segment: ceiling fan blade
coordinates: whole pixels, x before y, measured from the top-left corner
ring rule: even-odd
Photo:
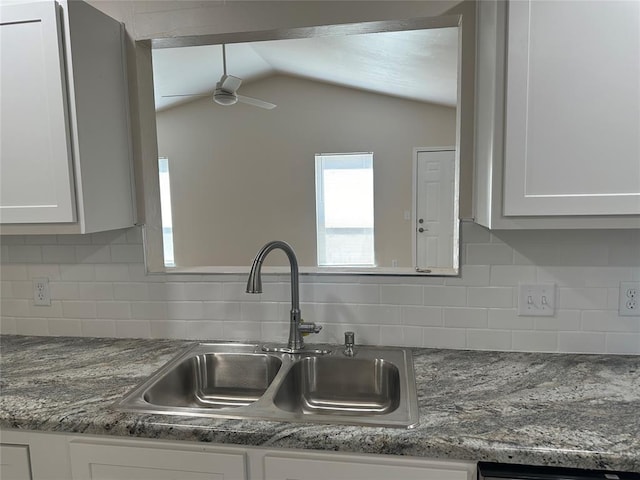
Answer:
[[[276,107],[275,104],[258,99],[241,95],[237,95],[238,101],[246,104],[266,109],[272,109]]]
[[[196,96],[203,97],[207,97],[212,95],[210,94],[177,94],[173,95],[162,95],[162,98],[181,97],[187,97],[191,96],[196,97]]]
[[[242,82],[242,79],[229,75],[224,74],[220,80],[219,84],[221,89],[230,92],[235,92],[240,86]]]

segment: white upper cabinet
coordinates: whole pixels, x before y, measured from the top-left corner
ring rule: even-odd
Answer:
[[[480,224],[493,228],[640,228],[640,1],[605,2],[531,1],[479,2],[478,11],[476,146],[476,218]]]
[[[43,2],[0,6],[0,97],[2,121],[0,125],[0,218],[3,233],[82,233],[128,227],[134,224],[131,152],[126,71],[122,25],[84,2]]]

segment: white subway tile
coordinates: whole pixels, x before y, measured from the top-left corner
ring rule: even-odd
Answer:
[[[3,299],[8,298],[6,299],[15,298],[15,296],[12,289],[12,282],[8,281],[0,281],[0,298]],[[1,309],[1,304],[0,306],[0,311]]]
[[[502,330],[477,330],[469,329],[467,332],[467,346],[473,349],[486,350],[496,350],[507,351],[512,349],[512,345],[511,332]]]
[[[25,236],[23,235],[0,235],[0,244],[7,245],[24,245],[25,243]]]
[[[34,294],[33,291],[33,281],[15,281],[10,284],[11,286],[10,291],[13,293],[12,298],[17,299],[33,299]]]
[[[460,271],[461,272],[460,277],[446,277],[444,282],[446,286],[488,286],[490,281],[490,265],[462,265]]]
[[[97,264],[94,266],[95,270],[95,281],[122,281],[126,282],[130,279],[128,265],[124,264]]]
[[[466,260],[467,264],[478,265],[494,265],[513,264],[513,249],[507,245],[501,244],[468,244],[466,247]]]
[[[196,320],[204,318],[204,310],[203,303],[198,301],[191,301],[183,302],[173,301],[167,303],[167,318],[174,320]]]
[[[151,338],[183,339],[187,338],[187,327],[186,322],[166,320],[155,320],[150,322],[150,328]]]
[[[327,284],[314,284],[316,285],[305,284],[301,289],[302,298],[307,302],[328,303],[378,303],[380,296],[378,285],[348,284],[337,284],[333,285]]]
[[[95,319],[82,319],[81,324],[82,332],[83,336],[90,337],[116,337],[116,324],[115,320],[105,319],[93,320]]]
[[[127,236],[127,230],[121,230],[114,230],[94,233],[90,235],[92,244],[108,245],[119,244],[123,244],[128,243]]]
[[[488,314],[486,309],[474,308],[443,308],[444,327],[467,328],[486,328],[488,324]]]
[[[468,287],[467,292],[467,305],[471,307],[504,308],[514,307],[514,303],[513,299],[514,295],[514,289],[506,287]]]
[[[52,300],[76,300],[80,299],[79,291],[77,282],[50,282],[50,292]]]
[[[395,326],[380,325],[380,345],[399,346],[404,346],[404,333],[402,328]]]
[[[640,354],[640,334],[606,333],[606,352],[614,354]]]
[[[281,319],[280,314],[279,304],[271,302],[244,302],[240,304],[241,320],[246,321],[277,321]]]
[[[142,245],[120,244],[110,244],[111,256],[112,263],[135,263],[144,261],[144,253]]]
[[[51,245],[51,246],[42,246],[42,261],[45,263],[72,264],[76,264],[76,247],[67,245]]]
[[[476,243],[489,243],[490,241],[491,235],[489,230],[473,222],[462,221],[460,225],[461,229],[460,233],[461,235],[461,239],[465,244]]]
[[[466,306],[467,302],[467,287],[457,286],[428,286],[424,288],[424,305],[433,306]]]
[[[587,276],[589,270],[585,267],[565,267],[543,266],[537,266],[537,282],[542,283],[554,283],[559,287],[572,287],[574,288],[586,286]]]
[[[109,282],[79,282],[78,286],[80,298],[88,300],[114,300],[114,293],[113,284]]]
[[[565,309],[594,310],[603,310],[607,308],[608,302],[608,290],[605,288],[557,288],[557,304],[556,308]]]
[[[52,300],[51,305],[45,306],[35,305],[33,301],[29,302],[28,303],[27,315],[30,317],[47,318],[60,318],[64,316],[63,314],[62,303],[61,301]]]
[[[0,319],[0,334],[4,334],[6,335],[13,334],[17,334],[16,325],[16,319],[12,317],[2,316]]]
[[[4,299],[0,307],[0,311],[3,316],[16,317],[24,317],[28,316],[28,309],[29,301],[22,299]]]
[[[131,318],[131,310],[129,302],[117,301],[100,301],[96,302],[97,312],[97,317],[103,319],[127,319]]]
[[[131,302],[131,311],[133,319],[156,320],[167,320],[167,302],[148,302]]]
[[[579,332],[558,332],[558,349],[560,352],[571,353],[602,353],[606,351],[606,335],[603,333]]]
[[[78,337],[82,336],[81,320],[75,319],[57,318],[59,319],[49,319],[48,322],[49,334],[55,336],[71,336]]]
[[[442,318],[443,318],[442,308],[432,307],[408,306],[401,308],[402,314],[402,322],[404,325],[417,326],[442,326],[443,322]]]
[[[423,346],[431,348],[446,348],[461,349],[466,347],[466,330],[459,328],[441,328],[427,327],[423,329]]]
[[[148,299],[155,301],[167,301],[167,283],[150,283],[147,285],[148,295]]]
[[[203,318],[209,320],[240,320],[241,316],[240,303],[223,302],[203,302]]]
[[[618,316],[618,311],[601,311],[593,310],[582,312],[582,331],[609,332],[625,332],[636,333],[640,332],[640,317],[624,317]]]
[[[83,234],[62,234],[57,236],[57,244],[62,245],[82,245],[91,243],[91,235]]]
[[[257,322],[229,321],[225,321],[223,324],[223,336],[225,340],[244,341],[257,341],[261,340],[261,325]]]
[[[614,267],[590,267],[585,269],[585,286],[590,287],[603,287],[618,288],[621,281],[632,281],[632,268]]]
[[[151,338],[151,330],[150,321],[146,320],[121,320],[115,322],[116,328],[116,336],[120,338]]]
[[[533,322],[535,330],[572,331],[580,331],[580,318],[581,312],[577,310],[556,310],[555,316],[551,317],[540,317],[530,318]]]
[[[558,344],[557,332],[541,331],[512,331],[512,347],[514,351],[537,352],[556,352],[558,348],[557,342]]]
[[[289,326],[288,320],[287,322],[261,322],[261,340],[267,342],[281,343],[286,341],[288,336]]]
[[[48,320],[44,318],[16,318],[16,333],[20,335],[25,335],[46,336],[50,334],[48,324]]]
[[[517,316],[517,309],[488,309],[488,325],[489,329],[521,330],[534,330],[534,321],[532,317],[522,316]]]
[[[13,245],[8,245],[8,252],[7,254],[9,263],[42,263],[43,259],[42,250],[41,246]]]
[[[30,245],[57,245],[57,235],[26,235],[24,239],[25,240],[25,244]]]
[[[126,230],[126,237],[127,243],[134,244],[143,244],[142,227],[133,227]]]
[[[512,265],[491,265],[490,282],[491,286],[516,286],[520,283],[536,283],[536,269],[534,266]]]
[[[401,323],[401,306],[379,305],[360,305],[358,309],[358,316],[362,322],[368,324],[391,325],[396,325]]]
[[[424,287],[418,286],[396,285],[380,285],[380,304],[405,305],[423,305],[424,291]]]
[[[246,283],[224,283],[222,290],[222,300],[227,301],[238,301],[245,302],[256,301],[260,301],[261,295],[255,294],[250,294],[246,292]],[[263,288],[264,291],[264,285]]]
[[[189,321],[185,322],[187,327],[186,334],[186,338],[194,340],[207,341],[219,340],[223,339],[223,322],[219,321],[212,321]]]
[[[149,294],[148,287],[150,284],[138,282],[126,282],[122,283],[118,282],[113,284],[114,290],[114,299],[119,300],[144,301],[149,300]]]
[[[62,304],[63,316],[70,318],[97,318],[97,311],[96,302],[92,301],[63,301]]]
[[[619,306],[619,288],[607,288],[607,309],[614,310],[618,310]]]
[[[136,282],[163,282],[167,281],[167,275],[161,274],[147,274],[146,267],[142,261],[128,264],[130,280]]]
[[[111,260],[111,251],[109,245],[81,245],[75,247],[75,252],[77,263],[109,263]]]
[[[60,265],[60,277],[62,280],[73,281],[93,281],[95,277],[95,267],[92,265],[72,264],[74,265]]]
[[[407,326],[402,327],[404,335],[404,345],[408,347],[422,347],[424,344],[424,328],[421,327]]]
[[[3,263],[0,267],[0,278],[7,281],[16,280],[26,280],[30,277],[27,276],[27,266],[19,264],[9,264]]]
[[[263,283],[263,293],[259,295],[250,295],[252,300],[257,299],[261,301],[274,302],[278,302],[291,301],[291,287],[287,280],[287,283]],[[304,285],[300,285],[300,301],[309,301],[306,295],[306,288]],[[246,282],[241,282],[243,289],[243,293],[246,289]]]
[[[27,265],[27,275],[29,279],[45,277],[53,281],[61,279],[59,264],[34,264],[32,265]]]
[[[559,244],[555,246],[557,252],[559,265],[590,266],[604,266],[608,265],[609,249],[606,244],[581,244],[571,243],[566,245]]]

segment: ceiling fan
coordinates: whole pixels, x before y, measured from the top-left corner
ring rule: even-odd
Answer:
[[[226,55],[226,46],[222,43],[223,75],[217,83],[213,95],[213,99],[215,103],[225,106],[233,105],[239,102],[266,109],[273,109],[277,105],[259,99],[238,94],[237,91],[241,85],[243,79],[227,74]],[[163,95],[164,98],[174,97],[197,96],[211,96],[211,94],[182,94],[180,95]]]

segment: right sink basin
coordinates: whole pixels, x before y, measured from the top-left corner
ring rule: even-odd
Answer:
[[[303,415],[378,416],[389,414],[399,407],[401,398],[400,373],[396,365],[381,358],[355,358],[335,356],[306,357],[297,362],[290,368],[279,387],[274,398],[274,403],[279,409]]]

